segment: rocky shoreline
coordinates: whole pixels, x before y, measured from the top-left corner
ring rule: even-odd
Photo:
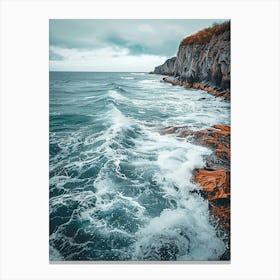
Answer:
[[[200,168],[193,171],[193,181],[201,187],[200,195],[208,200],[210,213],[217,224],[220,232],[223,236],[223,238],[227,244],[227,249],[225,253],[221,258],[223,260],[230,260],[230,127],[225,125],[214,125],[212,128],[196,131],[191,130],[187,127],[181,126],[182,127],[175,126],[167,127],[160,131],[163,134],[173,134],[180,138],[184,138],[191,143],[208,147],[213,151],[211,155],[204,158],[206,163],[204,168]]]
[[[182,86],[185,88],[190,89],[188,88],[199,89],[205,91],[217,97],[223,97],[225,100],[230,101],[230,91],[228,90],[223,89],[210,84],[209,82],[202,83],[191,83],[184,81],[180,81],[174,78],[164,77],[163,80],[164,82],[172,84],[174,86]]]
[[[169,83],[175,86],[182,86],[188,89],[197,89],[205,91],[217,97],[230,101],[230,22],[228,21],[202,30],[193,35],[184,38],[181,42],[176,56],[169,59],[161,65],[157,66],[151,74],[158,74],[168,76],[163,78],[163,82]],[[209,209],[212,216],[211,218],[217,226],[218,232],[227,245],[227,250],[221,258],[221,260],[230,260],[230,139],[231,135],[229,126],[218,124],[206,129],[198,131],[194,131],[185,126],[173,126],[167,127],[161,130],[161,134],[174,134],[176,137],[185,138],[192,143],[210,148],[212,152],[210,156],[205,157],[205,167],[193,170],[193,182],[200,186],[198,193],[208,201]]]

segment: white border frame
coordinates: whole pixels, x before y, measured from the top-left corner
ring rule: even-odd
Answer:
[[[139,279],[255,279],[280,279],[279,262],[279,165],[279,1],[155,1],[45,1],[7,0],[1,2],[1,154],[0,230],[0,279],[105,279],[118,279],[122,280]],[[230,18],[232,30],[232,170],[232,243],[230,264],[174,264],[170,265],[144,264],[95,264],[83,265],[79,264],[59,265],[49,264],[48,257],[48,74],[48,26],[50,18]]]

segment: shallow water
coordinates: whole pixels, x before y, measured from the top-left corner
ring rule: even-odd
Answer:
[[[209,149],[189,143],[184,139],[179,139],[172,135],[161,135],[158,130],[168,126],[185,125],[195,130],[209,127],[216,124],[229,124],[230,107],[229,103],[199,90],[189,90],[160,82],[162,76],[139,73],[92,73],[50,72],[50,190],[50,260],[218,260],[226,248],[224,243],[218,236],[214,223],[209,223],[208,203],[194,191],[199,187],[191,182],[192,169],[204,166],[203,156],[212,153]]]

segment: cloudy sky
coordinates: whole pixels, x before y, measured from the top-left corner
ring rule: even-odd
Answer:
[[[161,64],[168,58],[175,56],[180,42],[183,38],[215,23],[225,21],[220,19],[178,20],[90,20],[79,19],[66,20],[59,19],[57,20],[50,20],[50,31],[49,38],[50,46],[49,50],[50,68],[51,71],[134,71],[147,72],[153,70],[155,66]]]

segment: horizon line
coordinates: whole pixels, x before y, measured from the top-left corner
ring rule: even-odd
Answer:
[[[128,72],[133,73],[150,73],[147,71],[83,71],[67,70],[49,70],[49,72],[80,72],[85,73],[83,72],[92,73],[101,73],[99,72],[106,73],[130,73]]]

